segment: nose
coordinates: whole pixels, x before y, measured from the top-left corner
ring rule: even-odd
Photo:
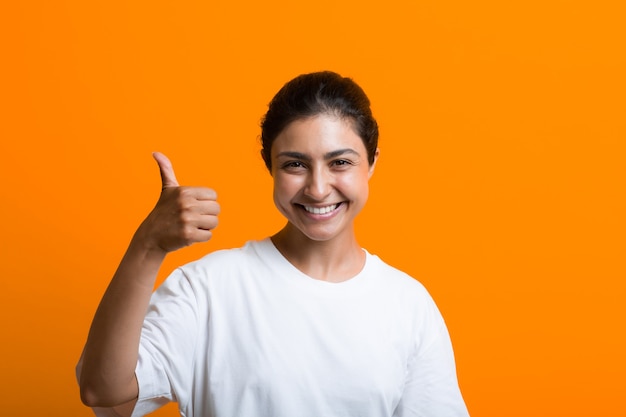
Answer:
[[[311,170],[308,176],[306,186],[303,193],[308,197],[317,201],[322,201],[330,194],[332,186],[332,177],[330,173],[323,169]]]

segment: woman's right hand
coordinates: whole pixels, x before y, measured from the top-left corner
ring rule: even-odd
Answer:
[[[211,237],[211,230],[216,227],[219,210],[215,191],[207,188],[179,186],[169,159],[164,154],[154,153],[162,177],[162,192],[157,204],[137,230],[98,307],[78,370],[82,399],[85,404],[94,407],[115,407],[127,403],[128,411],[132,409],[138,394],[138,385],[135,373],[137,364],[142,325],[160,266],[167,253],[196,242],[208,241]]]
[[[215,191],[209,188],[199,187],[187,187],[179,186],[170,160],[163,154],[156,152],[152,155],[159,166],[162,182],[162,191],[157,204],[140,226],[135,236],[136,244],[138,239],[147,249],[167,253],[192,244],[198,242],[208,241],[212,236],[212,230],[217,226],[220,207],[216,200],[217,196]]]

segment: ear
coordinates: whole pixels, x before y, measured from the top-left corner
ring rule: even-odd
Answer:
[[[369,180],[372,176],[374,172],[377,161],[380,153],[380,149],[378,147],[375,152],[374,159],[373,163],[369,166],[368,177]]]

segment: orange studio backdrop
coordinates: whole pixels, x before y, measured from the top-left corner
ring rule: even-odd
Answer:
[[[213,240],[172,254],[161,271],[160,281],[176,266],[212,251],[270,235],[284,223],[271,202],[271,181],[259,156],[259,122],[272,95],[287,81],[299,73],[330,69],[354,78],[368,93],[381,128],[381,157],[371,184],[371,199],[358,221],[358,235],[364,247],[425,283],[447,320],[456,353],[459,379],[471,416],[493,416],[626,416],[626,343],[624,333],[626,286],[626,34],[624,2],[460,0],[269,2],[66,1],[4,2],[0,9],[0,165],[2,225],[0,315],[2,319],[0,416],[92,416],[80,402],[74,371],[97,304],[135,228],[156,202],[160,187],[158,171],[150,153],[157,150],[169,155],[181,183],[216,188],[223,212]],[[177,415],[176,406],[168,406],[155,415]]]

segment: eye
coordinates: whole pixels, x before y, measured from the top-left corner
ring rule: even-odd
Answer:
[[[343,168],[348,166],[353,165],[352,162],[344,159],[339,159],[331,162],[331,166],[339,168]]]
[[[282,170],[283,169],[290,170],[296,170],[305,168],[305,165],[300,161],[289,161],[281,165]]]

